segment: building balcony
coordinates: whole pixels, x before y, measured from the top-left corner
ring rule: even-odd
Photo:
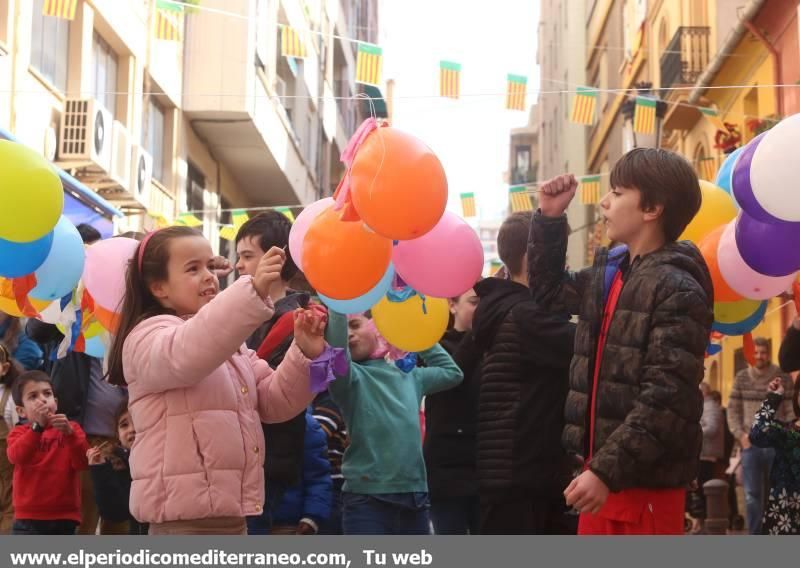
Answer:
[[[666,49],[660,60],[661,89],[667,89],[677,86],[693,85],[708,65],[710,57],[710,50],[709,45],[710,27],[685,27],[679,27]],[[662,92],[662,98],[669,98],[669,92]]]

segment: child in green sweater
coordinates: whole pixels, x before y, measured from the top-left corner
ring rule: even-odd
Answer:
[[[333,382],[328,389],[341,410],[350,436],[350,444],[345,453],[342,469],[344,477],[343,496],[343,534],[429,534],[428,496],[419,415],[421,401],[424,396],[456,387],[464,377],[447,352],[438,345],[420,354],[427,367],[416,367],[407,374],[386,358],[391,349],[379,333],[368,315],[350,316],[346,324],[343,316],[330,312],[328,341],[333,345],[348,346],[351,365],[349,373]]]

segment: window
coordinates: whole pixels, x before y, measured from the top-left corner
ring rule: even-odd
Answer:
[[[92,58],[91,91],[95,99],[111,112],[112,116],[116,116],[116,112],[118,65],[118,58],[106,41],[96,33],[93,37]]]
[[[516,169],[520,172],[526,172],[530,169],[531,157],[530,146],[517,146],[516,151]]]
[[[146,109],[146,119],[144,123],[143,136],[143,145],[153,158],[153,178],[163,184],[165,180],[164,162],[165,132],[165,112],[159,104],[152,97],[148,99]]]
[[[43,15],[44,0],[33,0],[33,20],[31,40],[31,65],[56,88],[64,92],[67,87],[69,44],[69,21],[61,18]]]
[[[205,210],[205,205],[204,194],[206,185],[205,178],[201,171],[190,162],[188,165],[188,169],[186,193],[186,203],[187,211],[196,212]],[[202,220],[205,213],[194,213],[198,218]]]

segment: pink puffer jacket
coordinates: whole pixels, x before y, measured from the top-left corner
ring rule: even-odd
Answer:
[[[274,371],[242,344],[252,331],[272,315],[274,307],[257,296],[250,277],[243,277],[188,320],[166,315],[149,318],[136,326],[124,343],[123,354],[124,373],[129,387],[129,407],[137,433],[130,460],[132,479],[130,506],[132,515],[141,522],[160,522],[260,514],[264,500],[264,477],[263,470],[265,443],[260,422],[283,422],[299,414],[314,398],[309,389],[309,362],[296,345],[292,345],[281,365]]]

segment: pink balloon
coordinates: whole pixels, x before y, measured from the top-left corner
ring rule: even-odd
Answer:
[[[109,311],[117,312],[124,296],[126,275],[129,262],[134,256],[139,242],[133,239],[121,237],[103,240],[89,247],[86,252],[86,259],[83,276],[83,281],[87,290],[97,304]]]
[[[733,290],[747,299],[758,300],[767,300],[787,290],[795,279],[795,274],[779,277],[772,277],[761,274],[749,267],[742,257],[736,244],[735,231],[736,221],[734,220],[727,225],[721,237],[718,252],[718,262],[721,274],[725,281]]]
[[[475,231],[462,219],[453,213],[446,211],[436,226],[430,231],[417,239],[401,241],[394,247],[393,260],[397,272],[408,285],[419,292],[433,297],[444,298],[456,297],[473,287],[481,275],[484,262],[483,248]]]
[[[329,197],[317,201],[304,208],[302,212],[298,215],[291,228],[289,238],[289,251],[294,262],[300,271],[303,271],[302,258],[303,244],[306,233],[310,225],[319,214],[334,203],[333,198]]]

